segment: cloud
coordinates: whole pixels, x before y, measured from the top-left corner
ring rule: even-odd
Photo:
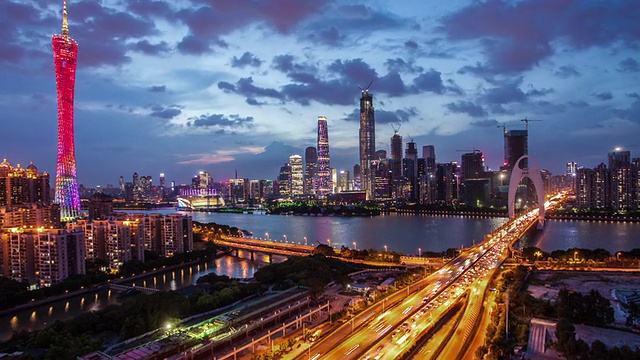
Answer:
[[[420,66],[415,65],[415,60],[412,59],[408,61],[404,61],[406,60],[399,58],[391,59],[391,58],[386,60],[384,64],[389,72],[406,73],[421,73],[424,69]]]
[[[640,67],[638,63],[635,59],[631,58],[627,58],[619,63],[618,71],[623,72],[636,72],[640,71]]]
[[[571,65],[564,65],[559,67],[557,71],[553,72],[555,73],[553,74],[563,79],[566,79],[572,77],[580,77],[581,73],[577,71],[575,67]]]
[[[458,102],[445,104],[445,107],[450,111],[456,113],[463,113],[473,117],[482,117],[487,115],[487,112],[483,108],[483,107],[472,102],[468,101],[456,101]]]
[[[148,89],[149,92],[166,92],[166,87],[165,85],[161,85],[159,86],[150,86]]]
[[[231,66],[237,68],[243,68],[247,66],[258,67],[262,64],[263,61],[253,54],[247,51],[239,58],[235,56],[231,59]]]
[[[498,85],[486,91],[482,97],[484,101],[490,104],[505,104],[523,102],[527,100],[527,96],[519,87],[522,81],[521,77],[519,80],[511,81],[497,82]]]
[[[493,119],[489,119],[485,120],[481,120],[473,122],[470,123],[470,125],[478,127],[493,128],[499,126],[500,126],[500,124],[497,120]]]
[[[172,119],[176,117],[182,113],[180,109],[169,107],[171,108],[167,108],[155,107],[151,109],[154,110],[150,115],[150,116],[155,117],[162,119],[168,120]]]
[[[631,98],[640,99],[640,94],[636,93],[638,92],[634,92],[632,93],[628,93],[625,95]]]
[[[442,19],[442,28],[451,40],[478,40],[483,48],[488,60],[487,67],[496,73],[518,73],[532,68],[555,52],[551,45],[555,40],[563,40],[570,48],[577,49],[611,45],[618,41],[630,46],[638,45],[639,34],[637,20],[640,16],[640,3],[634,0],[624,0],[608,2],[569,0],[565,1],[549,0],[526,0],[515,2],[500,0],[473,2],[468,6]]]
[[[569,105],[573,107],[580,108],[588,107],[590,105],[586,102],[581,100],[579,101],[571,101],[570,100]]]
[[[550,88],[546,88],[538,89],[532,88],[526,92],[526,96],[529,97],[533,97],[544,96],[546,95],[554,92],[554,90]]]
[[[604,101],[611,100],[613,97],[612,93],[607,91],[599,93],[593,93],[592,96]]]
[[[640,124],[640,99],[634,102],[626,109],[613,109],[612,111],[617,117],[631,121],[637,124]]]
[[[404,42],[404,46],[409,49],[416,50],[420,47],[419,46],[415,41],[411,40]]]
[[[322,44],[333,47],[338,47],[342,46],[346,38],[346,36],[339,31],[335,26],[331,26],[331,27],[314,32],[313,32],[306,38],[313,42]]]
[[[441,72],[431,69],[421,74],[413,80],[413,84],[416,89],[421,91],[437,93],[438,94],[442,94],[446,91],[441,77]]]
[[[139,52],[149,55],[156,56],[170,51],[170,48],[167,42],[163,41],[156,44],[150,43],[147,39],[133,43],[130,47],[130,49]]]
[[[418,115],[417,109],[414,107],[410,107],[412,108],[400,109],[393,111],[389,111],[378,109],[375,110],[375,116],[376,124],[396,124],[408,122],[413,118],[417,117]],[[350,114],[345,114],[345,116],[342,120],[353,122],[358,122],[360,118],[360,112],[359,108],[355,108]]]
[[[211,45],[203,39],[193,35],[189,34],[184,37],[177,45],[177,49],[182,52],[189,55],[201,55],[207,53],[211,51]]]
[[[222,81],[218,83],[218,88],[226,92],[231,92],[236,93],[249,98],[262,97],[268,97],[278,99],[283,99],[283,95],[276,90],[275,89],[263,88],[253,85],[253,80],[252,76],[247,78],[241,78],[234,84]]]
[[[204,115],[200,115],[199,117],[195,117],[189,118],[189,122],[187,122],[187,126],[200,127],[213,127],[211,126],[234,129],[245,127],[245,128],[250,127],[253,125],[254,118],[249,116],[250,117],[241,117],[237,114],[233,114],[228,116],[221,114],[208,114]]]

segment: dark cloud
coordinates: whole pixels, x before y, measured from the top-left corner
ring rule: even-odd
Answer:
[[[486,120],[481,120],[473,122],[470,123],[470,125],[479,127],[492,128],[500,126],[500,124],[497,120],[493,119],[488,119]]]
[[[231,66],[237,68],[243,68],[247,66],[258,67],[262,64],[263,61],[253,54],[247,51],[239,58],[235,56],[231,59]]]
[[[174,11],[170,6],[168,2],[159,1],[141,0],[128,0],[127,5],[130,11],[135,14],[142,17],[150,17],[148,16],[162,17],[170,20]]]
[[[338,47],[342,46],[346,36],[339,31],[336,27],[332,26],[330,27],[313,33],[309,35],[308,39],[314,42],[334,47]]]
[[[464,66],[456,72],[463,75],[468,73],[474,75],[482,77],[492,76],[495,75],[495,71],[489,68],[485,65],[477,61],[475,65],[468,65]]]
[[[301,22],[317,14],[328,0],[323,0],[308,2],[296,0],[265,0],[261,1],[247,0],[236,0],[232,2],[225,0],[191,0],[194,4],[177,12],[173,15],[187,26],[191,34],[204,43],[197,47],[197,49],[205,49],[219,46],[221,37],[252,24],[263,24],[281,33],[289,33]],[[193,51],[188,54],[198,54]]]
[[[410,108],[400,109],[393,111],[389,111],[378,109],[375,110],[375,116],[376,124],[396,124],[408,122],[413,118],[417,117],[418,113],[416,108],[412,107]],[[350,114],[346,114],[346,116],[343,120],[348,121],[355,122],[359,121],[360,117],[360,110],[356,107]]]
[[[357,58],[352,60],[342,60],[338,59],[328,66],[327,70],[337,76],[352,84],[360,84],[363,86],[370,81],[375,81],[378,77],[377,72],[368,64],[361,59]]]
[[[166,87],[165,85],[162,85],[158,86],[150,86],[148,89],[148,91],[153,92],[166,92]]]
[[[456,101],[458,102],[445,104],[445,107],[450,111],[456,113],[463,113],[473,117],[482,117],[487,115],[487,112],[483,108],[483,107],[470,101]]]
[[[404,45],[406,48],[415,50],[419,48],[419,46],[415,41],[411,40],[404,42]]]
[[[450,79],[446,81],[448,85],[447,84],[446,88],[449,93],[462,96],[463,95],[465,95],[465,91],[459,86],[456,84],[454,80]]]
[[[206,41],[193,35],[186,35],[177,45],[177,49],[183,53],[191,55],[201,55],[207,53],[211,51],[211,45]]]
[[[306,31],[310,33],[317,33],[318,29],[324,29],[328,23],[334,28],[340,30],[332,36],[340,34],[342,41],[352,33],[359,37],[364,33],[370,36],[375,32],[406,28],[415,26],[413,19],[403,18],[391,13],[380,11],[377,7],[373,8],[362,4],[354,5],[342,5],[330,7],[317,19],[308,23],[305,27]],[[318,40],[325,44],[327,39],[322,37],[315,36],[309,38]]]
[[[247,104],[254,106],[260,106],[265,104],[264,102],[260,102],[258,101],[254,98],[247,98],[246,101]]]
[[[614,97],[613,96],[612,93],[607,91],[603,91],[605,92],[598,93],[594,93],[591,95],[603,101],[610,100]]]
[[[384,64],[389,72],[408,73],[421,73],[424,69],[420,66],[415,65],[415,60],[404,61],[406,60],[399,58],[391,59],[391,58],[386,60]]]
[[[575,67],[570,65],[563,65],[565,66],[560,66],[556,72],[554,74],[559,77],[563,79],[566,79],[573,76],[576,77],[580,77],[581,73],[577,71]]]
[[[526,92],[526,96],[529,97],[545,96],[546,95],[554,92],[554,90],[550,88],[546,88],[538,89],[532,88]]]
[[[187,126],[202,127],[209,127],[213,126],[233,129],[238,128],[245,127],[251,127],[253,123],[254,119],[253,117],[241,117],[237,114],[233,114],[228,116],[221,114],[213,114],[211,115],[208,114],[197,117],[189,118],[189,122],[187,122]]]
[[[640,2],[633,0],[623,0],[610,2],[570,0],[565,1],[547,0],[526,0],[515,2],[500,0],[493,0],[482,2],[475,2],[443,19],[443,29],[452,40],[480,39],[488,60],[488,68],[497,73],[512,73],[528,70],[554,53],[550,43],[560,38],[576,50],[598,46],[607,46],[619,41],[634,47],[640,38],[640,29],[637,25],[637,20],[640,16]]]
[[[159,108],[155,107],[151,109],[154,110],[150,115],[154,117],[160,118],[162,119],[169,120],[174,118],[182,113],[180,109],[174,108]]]
[[[239,94],[244,96],[248,98],[253,98],[257,96],[264,97],[269,97],[278,99],[282,99],[284,97],[275,89],[262,88],[254,86],[252,77],[247,78],[242,78],[234,84],[222,81],[218,83],[218,88],[226,92],[231,92]]]
[[[274,56],[273,60],[272,61],[272,67],[285,73],[292,71],[297,65],[294,64],[294,55],[290,55],[286,54],[288,55],[280,55]]]
[[[627,58],[619,63],[619,65],[618,70],[622,72],[636,72],[640,71],[640,67],[638,63],[635,59],[631,58]]]
[[[631,121],[640,124],[640,100],[637,100],[631,104],[628,109],[613,109],[612,111],[617,117]]]
[[[640,94],[636,93],[638,92],[634,92],[632,93],[628,93],[625,95],[631,98],[640,99]]]
[[[413,86],[418,90],[427,92],[431,92],[439,94],[443,94],[445,92],[445,88],[441,76],[441,72],[431,69],[421,74],[413,80]]]
[[[147,39],[133,43],[130,48],[135,51],[145,53],[143,54],[155,56],[166,53],[170,50],[169,44],[164,41],[158,42],[160,43],[154,44],[150,43]]]
[[[482,96],[483,100],[490,104],[507,104],[517,102],[523,102],[527,100],[527,96],[519,87],[523,79],[519,79],[515,81],[496,82],[497,86],[494,87],[486,91],[484,95]]]
[[[573,107],[580,108],[588,107],[590,105],[586,102],[581,100],[579,101],[571,101],[570,100],[569,105]]]

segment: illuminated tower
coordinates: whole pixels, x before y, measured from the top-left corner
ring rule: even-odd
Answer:
[[[79,217],[80,213],[80,202],[76,170],[76,164],[74,138],[74,91],[77,51],[78,44],[68,36],[68,30],[66,0],[63,0],[63,13],[62,34],[53,35],[52,40],[54,55],[58,105],[58,148],[56,172],[56,181],[55,200],[60,206],[62,221],[70,221]]]
[[[372,102],[372,95],[369,93],[368,88],[362,89],[362,95],[360,101],[360,118],[359,141],[361,176],[362,190],[365,191],[367,200],[373,199],[375,195],[375,191],[374,172],[372,168],[372,161],[375,160],[374,154],[375,152],[375,125],[374,108]]]
[[[332,189],[330,164],[329,147],[328,131],[327,118],[323,116],[318,116],[318,125],[317,148],[318,163],[317,172],[316,194],[317,194],[319,198],[323,198],[330,194]]]

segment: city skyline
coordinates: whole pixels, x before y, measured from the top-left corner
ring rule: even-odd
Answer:
[[[479,149],[484,153],[490,168],[497,170],[502,161],[502,124],[509,130],[524,129],[523,117],[538,121],[529,126],[529,153],[541,167],[561,175],[568,160],[590,168],[606,160],[606,154],[618,146],[637,154],[640,130],[639,59],[635,50],[640,39],[635,21],[640,15],[640,4],[632,1],[595,2],[557,1],[484,2],[456,1],[423,9],[419,1],[392,5],[385,2],[325,1],[309,4],[286,0],[233,3],[194,0],[176,3],[133,1],[125,7],[116,2],[70,1],[74,37],[82,45],[78,52],[76,84],[76,142],[79,183],[89,186],[115,184],[119,175],[167,173],[167,180],[185,183],[200,170],[210,171],[217,181],[232,178],[236,168],[247,178],[274,178],[282,161],[315,143],[317,115],[326,115],[331,136],[331,163],[336,169],[351,170],[358,161],[359,88],[373,81],[370,89],[376,111],[376,149],[388,150],[394,124],[402,124],[400,135],[420,146],[435,144],[438,162],[460,161],[459,149]],[[0,4],[8,36],[0,49],[0,109],[6,114],[0,155],[15,163],[36,162],[42,170],[54,174],[56,119],[55,73],[45,44],[60,25],[61,3],[47,4],[36,0],[18,3],[11,1]]]

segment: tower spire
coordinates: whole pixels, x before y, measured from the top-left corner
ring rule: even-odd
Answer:
[[[64,36],[68,36],[68,28],[67,11],[67,7],[66,5],[67,1],[65,0],[63,0],[63,14],[62,31],[62,35]]]

